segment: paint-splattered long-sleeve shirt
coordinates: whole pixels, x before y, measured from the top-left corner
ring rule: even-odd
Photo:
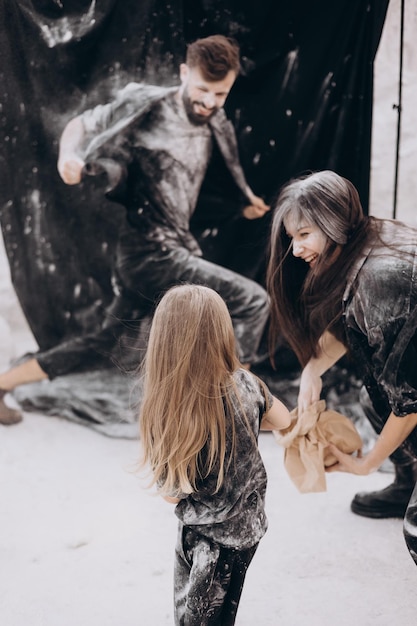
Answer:
[[[248,187],[239,161],[236,137],[232,126],[221,108],[207,124],[195,125],[190,122],[181,103],[176,98],[179,89],[132,83],[118,93],[114,101],[85,112],[81,117],[87,137],[91,139],[86,148],[84,156],[87,164],[87,171],[97,172],[97,165],[110,173],[110,179],[118,188],[115,197],[126,206],[131,224],[142,234],[144,254],[160,249],[164,251],[180,246],[184,247],[196,255],[201,255],[200,249],[189,229],[190,219],[194,211],[200,190],[212,152],[212,141],[216,140],[225,162],[242,194],[247,193]]]
[[[185,526],[190,526],[197,532],[225,546],[238,549],[245,549],[256,544],[267,531],[267,518],[265,512],[265,495],[267,483],[267,475],[257,443],[261,418],[265,411],[266,401],[258,380],[248,371],[239,369],[234,376],[239,398],[232,396],[234,415],[227,415],[229,436],[231,431],[231,419],[235,423],[236,446],[235,455],[230,465],[226,465],[223,485],[218,492],[214,493],[216,487],[218,473],[215,468],[210,475],[199,483],[196,492],[180,500],[176,508],[176,514]],[[268,404],[272,404],[272,396],[268,393]],[[244,417],[245,413],[248,423]]]

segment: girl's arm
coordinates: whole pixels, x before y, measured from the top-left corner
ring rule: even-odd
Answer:
[[[337,362],[347,351],[346,347],[333,335],[327,331],[321,336],[319,343],[319,356],[315,358],[311,358],[304,368],[301,375],[298,402],[298,414],[301,415],[314,402],[319,401],[322,388],[322,383],[321,376]]]
[[[260,428],[262,430],[282,430],[290,426],[291,422],[291,417],[289,411],[281,401],[274,397],[273,399],[273,403],[269,410],[264,415],[261,421]]]
[[[413,413],[403,417],[398,417],[391,413],[380,434],[373,448],[363,457],[353,457],[338,450],[332,443],[329,448],[334,455],[338,460],[337,464],[333,465],[328,471],[342,471],[360,475],[366,475],[378,469],[385,459],[389,457],[405,440],[412,431],[417,425],[417,413]]]

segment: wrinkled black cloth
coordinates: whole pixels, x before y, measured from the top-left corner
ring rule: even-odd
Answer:
[[[188,41],[217,32],[236,37],[241,47],[243,69],[224,107],[236,128],[244,170],[254,190],[270,199],[280,184],[303,170],[333,168],[356,183],[366,210],[368,204],[373,72],[373,64],[389,0],[290,3],[278,0],[261,2],[174,2],[162,12],[155,0],[139,3],[135,0],[114,0],[65,2],[20,0],[0,1],[0,20],[3,26],[0,42],[0,64],[2,73],[0,143],[0,204],[2,228],[13,284],[32,332],[42,351],[89,331],[103,320],[103,309],[113,297],[110,278],[114,268],[113,257],[115,238],[124,209],[105,199],[95,181],[87,179],[80,186],[66,187],[56,171],[58,139],[68,120],[85,109],[110,100],[116,89],[132,80],[173,86]],[[218,172],[209,170],[204,194],[200,199],[194,230],[205,231],[199,241],[206,257],[263,282],[265,244],[269,220],[237,220],[223,228],[219,221],[231,210],[234,185],[229,185],[227,194]],[[59,394],[34,409],[49,412],[55,400],[56,412],[69,408]],[[290,381],[273,381],[280,393],[295,395]],[[88,388],[82,396],[88,401]]]
[[[323,2],[319,4],[278,2],[175,2],[161,12],[155,0],[137,4],[136,0],[115,0],[66,2],[19,0],[3,0],[0,4],[0,62],[2,78],[0,140],[0,204],[2,228],[13,284],[31,329],[42,350],[81,331],[87,332],[103,312],[95,305],[99,299],[107,306],[112,296],[109,276],[113,268],[113,244],[121,212],[103,197],[92,180],[71,188],[64,185],[56,169],[59,137],[67,121],[85,109],[110,100],[117,89],[133,80],[166,86],[175,84],[187,43],[216,32],[235,37],[240,45],[243,69],[228,98],[225,108],[236,130],[244,170],[253,189],[268,201],[285,180],[306,169],[335,169],[357,185],[365,208],[368,198],[373,62],[389,0]],[[262,282],[266,232],[270,217],[255,222],[239,221],[240,237],[235,239],[236,229],[219,230],[218,247],[216,236],[210,238],[216,255],[226,249],[234,252],[235,269]],[[217,184],[217,170],[208,182],[198,215],[214,230],[219,224],[205,198],[216,195],[216,208],[225,196]]]
[[[138,440],[138,415],[142,392],[141,382],[138,378],[125,375],[117,368],[103,368],[99,370],[92,369],[81,373],[74,373],[57,378],[52,381],[46,380],[17,387],[13,392],[13,396],[25,412],[26,411],[67,419],[80,425],[84,425],[101,434],[113,438]]]

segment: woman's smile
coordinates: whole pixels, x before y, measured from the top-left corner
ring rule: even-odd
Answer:
[[[327,237],[319,227],[315,225],[305,223],[301,224],[285,223],[287,235],[292,239],[292,251],[294,256],[303,260],[312,267],[316,264],[317,260],[326,248],[327,241]]]

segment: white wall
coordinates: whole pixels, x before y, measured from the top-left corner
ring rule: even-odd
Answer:
[[[371,170],[370,213],[379,217],[393,217],[396,142],[398,114],[393,105],[398,104],[401,9],[401,0],[390,0],[387,16],[375,63],[373,127]],[[417,0],[405,0],[404,20],[403,71],[399,174],[397,192],[397,206],[396,217],[417,226],[417,36]]]

